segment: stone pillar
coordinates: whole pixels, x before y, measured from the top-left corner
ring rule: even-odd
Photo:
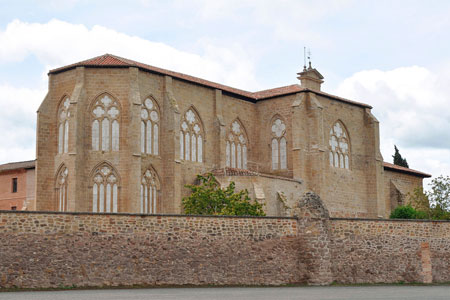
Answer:
[[[70,211],[88,211],[89,206],[89,202],[82,191],[88,190],[88,180],[84,178],[86,155],[88,150],[85,146],[86,140],[85,134],[86,110],[88,103],[87,103],[85,87],[85,67],[76,67],[76,83],[70,99],[70,110],[72,115],[69,121],[69,156],[65,163],[68,168],[68,209]]]
[[[301,180],[307,179],[306,159],[308,150],[307,137],[306,107],[305,93],[298,93],[294,101],[291,106],[292,118],[292,122],[291,126],[292,130],[292,157],[293,175],[294,179]]]
[[[142,168],[147,166],[142,166],[140,130],[141,110],[142,100],[139,85],[139,72],[138,68],[132,67],[129,70],[129,91],[130,117],[127,133],[126,131],[128,144],[127,142],[128,149],[122,149],[121,152],[125,150],[128,157],[130,157],[130,160],[126,160],[128,173],[122,173],[129,176],[126,178],[122,178],[123,182],[128,182],[128,194],[121,197],[122,201],[122,212],[140,212],[140,189]]]
[[[366,108],[364,118],[367,135],[366,139],[367,143],[365,144],[366,148],[367,180],[367,210],[370,218],[371,217],[387,218],[386,200],[384,193],[384,177],[383,158],[380,151],[379,132],[379,122],[372,114],[370,109]]]
[[[180,149],[180,113],[178,105],[173,93],[172,86],[172,77],[168,76],[164,76],[164,87],[163,112],[161,123],[162,130],[161,141],[164,141],[164,146],[161,150],[161,154],[163,165],[162,183],[161,212],[164,213],[181,213],[181,197],[182,179],[181,172]]]
[[[298,233],[300,241],[299,257],[300,263],[306,267],[308,271],[306,282],[311,285],[326,285],[332,283],[333,279],[331,268],[331,258],[329,232],[329,214],[319,196],[311,192],[307,192],[302,198],[294,209],[294,214],[298,219]]]
[[[305,162],[306,168],[306,181],[309,189],[320,195],[324,182],[325,157],[326,145],[324,140],[323,119],[323,107],[313,93],[307,93],[306,109],[307,121],[306,129],[307,133],[307,154]]]
[[[216,152],[213,168],[224,168],[226,165],[226,151],[225,153],[226,145],[226,127],[224,122],[223,113],[222,91],[217,89],[215,90],[214,105],[214,112],[215,116],[214,125],[215,135],[214,148]]]
[[[51,172],[54,168],[54,155],[56,155],[56,126],[52,120],[52,112],[56,116],[56,111],[52,110],[51,101],[51,87],[53,83],[52,75],[49,75],[49,91],[39,108],[37,112],[36,151],[36,167],[35,186],[36,210],[55,210],[54,182],[52,182],[52,176]]]

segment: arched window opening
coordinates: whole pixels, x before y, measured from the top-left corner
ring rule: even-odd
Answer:
[[[226,146],[226,165],[229,167],[244,169],[247,169],[247,157],[248,143],[246,134],[244,129],[241,123],[237,119],[232,123],[227,137]]]
[[[69,152],[68,151],[69,128],[69,119],[71,115],[70,112],[69,108],[70,104],[70,100],[67,96],[61,103],[58,112],[58,153],[60,154]]]
[[[286,128],[285,124],[280,118],[276,118],[273,122],[271,127],[272,139],[271,143],[272,153],[272,170],[283,169],[287,169],[287,149]]]
[[[119,183],[118,176],[114,169],[107,164],[103,164],[95,170],[92,181],[93,186],[92,209],[93,212],[118,212],[118,205],[119,197],[118,193]]]
[[[151,98],[146,98],[141,108],[141,152],[143,153],[157,155],[159,154],[159,127],[160,115],[158,107],[155,101]]]
[[[160,187],[158,178],[156,172],[150,169],[146,170],[142,176],[141,183],[140,209],[140,213],[148,213],[152,214],[157,213],[157,209],[158,197]]]
[[[61,213],[67,211],[68,207],[68,170],[64,165],[60,170],[57,176],[56,181],[56,187],[57,203],[58,209]]]
[[[120,117],[120,107],[118,102],[107,95],[103,95],[100,99],[96,101],[92,109],[92,149],[95,151],[119,151]]]
[[[330,138],[329,142],[330,150],[329,156],[330,166],[338,168],[350,169],[349,161],[350,153],[350,148],[348,134],[346,131],[344,126],[338,121],[333,126],[330,131]]]
[[[192,108],[187,110],[183,117],[181,121],[180,136],[180,158],[181,160],[197,162],[203,162],[203,145],[204,137],[203,128],[199,117],[195,111]]]

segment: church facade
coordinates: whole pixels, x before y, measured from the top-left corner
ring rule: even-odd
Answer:
[[[421,172],[384,163],[379,148],[378,120],[371,113],[372,106],[321,92],[323,77],[317,70],[310,67],[299,73],[300,84],[293,85],[252,93],[187,75],[158,68],[108,54],[102,56],[50,71],[49,76],[49,92],[38,110],[36,178],[36,210],[150,213],[183,213],[181,199],[190,192],[184,185],[194,183],[197,174],[214,173],[223,186],[234,180],[238,189],[247,188],[254,199],[263,203],[268,215],[289,215],[293,206],[306,191],[313,191],[321,196],[332,217],[387,217],[393,208],[404,201],[406,194],[422,184],[422,178],[431,176]]]

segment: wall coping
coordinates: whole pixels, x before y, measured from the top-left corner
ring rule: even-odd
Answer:
[[[32,211],[4,210],[0,210],[0,214],[6,213],[17,214],[42,214],[65,215],[91,215],[98,216],[96,215],[113,216],[126,216],[149,217],[180,217],[185,218],[189,217],[210,218],[227,218],[250,219],[280,219],[297,220],[297,217],[260,216],[233,216],[211,215],[197,215],[175,214],[152,214],[130,213],[105,213],[83,212],[67,212],[45,211]]]
[[[420,222],[427,223],[437,222],[440,223],[450,223],[450,220],[441,220],[421,219],[383,219],[385,218],[380,219],[372,218],[374,219],[368,218],[343,218],[333,217],[329,219],[332,221],[386,221],[391,222],[389,221],[398,222],[415,222],[422,223]]]

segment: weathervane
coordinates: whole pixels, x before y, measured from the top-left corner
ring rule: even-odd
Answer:
[[[308,61],[309,69],[312,69],[311,62],[311,53],[310,48],[306,49],[306,47],[304,47],[304,66],[303,70],[305,71],[307,70],[306,67],[307,59]]]

